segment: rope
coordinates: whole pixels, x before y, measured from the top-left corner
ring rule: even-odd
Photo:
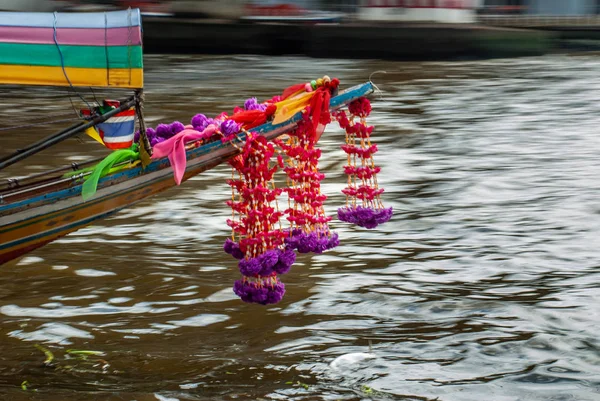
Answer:
[[[131,42],[132,22],[131,11],[131,7],[129,7],[128,10],[128,38],[127,42],[128,52],[128,61],[129,81],[129,85],[131,85],[131,78],[132,74],[131,67]]]
[[[97,97],[96,96],[95,92],[91,86],[90,88],[89,88],[92,93],[93,96],[96,103],[96,104],[100,105],[101,104]]]
[[[104,14],[105,30],[104,32],[105,46],[106,70],[106,76],[107,86],[110,86],[110,64],[109,59],[108,44],[108,40],[107,36],[108,32],[108,23],[107,18],[108,20],[107,14],[105,11]]]
[[[70,87],[81,99],[91,110],[91,106],[89,104],[75,89],[67,74],[64,61],[64,57],[61,49],[57,39],[57,19],[58,13],[54,11],[53,16],[53,39],[58,51],[60,57],[61,63],[61,67],[64,75]]]
[[[381,100],[383,97],[383,92],[372,80],[373,75],[378,74],[387,74],[387,71],[382,70],[379,70],[372,72],[369,77],[369,81],[372,85],[374,88],[376,94],[380,96],[379,97]]]

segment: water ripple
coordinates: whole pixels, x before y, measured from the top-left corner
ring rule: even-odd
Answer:
[[[0,393],[18,394],[17,384],[26,379],[41,392],[83,400],[101,391],[126,399],[279,399],[522,400],[597,400],[600,396],[600,311],[599,270],[600,184],[598,78],[599,58],[556,55],[538,58],[447,63],[394,63],[374,61],[310,60],[303,58],[154,56],[147,58],[147,112],[152,121],[186,119],[198,112],[215,114],[251,96],[266,97],[299,80],[329,73],[352,85],[366,79],[374,69],[389,72],[375,78],[384,95],[374,104],[374,123],[385,205],[394,207],[395,217],[380,229],[367,231],[335,221],[331,225],[340,235],[342,246],[324,255],[300,256],[294,271],[284,278],[288,293],[281,304],[266,308],[242,304],[230,290],[237,274],[234,261],[219,252],[227,235],[228,168],[222,165],[181,186],[62,239],[5,268],[0,283],[0,319],[6,337],[0,344]],[[334,127],[323,136],[324,191],[330,196],[329,215],[342,203],[344,154],[339,150],[342,132]],[[5,95],[12,109],[1,113],[29,112],[55,98],[43,92],[13,89]],[[101,350],[110,375],[87,361],[68,358],[65,347]],[[81,150],[80,144],[68,143],[65,152],[44,156],[24,170],[37,171],[56,162],[57,156]],[[40,369],[44,355],[31,346],[41,342],[56,354],[57,368]],[[7,138],[7,150],[22,145],[23,138]],[[90,155],[103,154],[90,146]]]

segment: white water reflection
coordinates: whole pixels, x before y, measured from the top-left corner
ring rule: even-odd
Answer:
[[[81,330],[65,324],[59,323],[46,323],[41,325],[38,329],[33,331],[19,330],[12,331],[8,333],[8,336],[20,339],[26,341],[52,343],[63,345],[68,345],[73,344],[72,339],[92,339],[95,337],[87,331]]]

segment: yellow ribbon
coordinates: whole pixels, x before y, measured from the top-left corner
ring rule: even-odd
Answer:
[[[278,124],[283,122],[289,119],[298,112],[304,110],[310,103],[310,101],[315,92],[305,92],[303,89],[292,96],[280,102],[274,103],[277,107],[273,120],[273,124]]]

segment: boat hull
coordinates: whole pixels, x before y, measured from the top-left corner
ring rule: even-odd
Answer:
[[[90,224],[96,220],[106,217],[122,209],[168,189],[176,185],[169,167],[153,174],[143,175],[116,185],[99,190],[95,197],[85,203],[81,196],[65,198],[54,203],[23,211],[13,216],[14,222],[0,227],[0,264],[7,262]],[[228,159],[223,157],[202,161],[187,169],[182,182]]]

